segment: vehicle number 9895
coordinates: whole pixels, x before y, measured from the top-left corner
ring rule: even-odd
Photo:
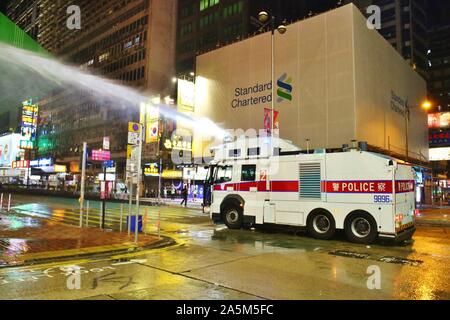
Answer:
[[[388,195],[374,195],[374,202],[377,203],[390,203],[391,201],[391,197]]]

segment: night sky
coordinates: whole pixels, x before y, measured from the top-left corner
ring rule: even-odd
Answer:
[[[9,1],[10,0],[0,0],[0,12],[5,13],[6,9],[6,6]]]
[[[429,7],[429,16],[428,18],[430,27],[441,26],[446,25],[450,25],[450,1],[446,0],[427,0]]]
[[[427,0],[429,7],[429,26],[431,27],[447,25],[450,25],[450,0]],[[314,0],[307,3],[314,5],[313,7],[317,6],[318,11],[322,11],[324,9],[320,6],[329,7],[331,3],[338,2],[335,0],[324,0],[318,1]],[[5,13],[7,3],[11,0],[0,0],[0,12]],[[280,0],[279,3],[283,3]]]

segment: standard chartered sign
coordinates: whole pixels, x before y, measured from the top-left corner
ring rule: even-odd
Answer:
[[[272,81],[264,84],[256,84],[251,87],[241,87],[235,88],[234,93],[235,98],[232,100],[231,105],[234,108],[244,107],[266,103],[270,103],[272,100],[272,92],[271,94],[272,86]]]
[[[232,108],[237,108],[250,106],[268,103],[272,103],[272,81],[260,84],[258,83],[252,86],[246,87],[239,87],[235,88],[234,93],[234,98],[231,102]],[[277,81],[277,91],[276,91],[278,98],[277,102],[280,103],[284,101],[292,101],[293,86],[292,85],[292,78],[287,75],[287,73],[283,73]]]

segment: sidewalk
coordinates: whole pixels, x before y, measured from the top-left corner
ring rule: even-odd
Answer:
[[[450,206],[439,207],[435,207],[427,206],[429,207],[419,208],[417,213],[416,218],[417,225],[422,226],[435,226],[450,227]]]
[[[165,198],[161,198],[161,200],[162,204],[170,206],[179,207],[183,207],[179,204],[181,204],[182,199],[174,198],[176,199]],[[198,199],[197,198],[195,202],[191,199],[188,199],[187,208],[190,209],[195,209],[202,210],[202,204],[203,200],[202,199]],[[142,203],[154,203],[154,204],[158,203],[158,199],[156,198],[141,198]]]
[[[83,257],[99,254],[128,252],[143,248],[157,247],[170,244],[172,240],[164,238],[160,239],[158,237],[140,234],[137,246],[133,241],[134,235],[130,240],[127,233],[111,232],[101,230],[97,228],[81,229],[75,226],[66,225],[44,219],[12,213],[0,213],[0,267],[24,265],[40,262],[50,262],[64,258]]]

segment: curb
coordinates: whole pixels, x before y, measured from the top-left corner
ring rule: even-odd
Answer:
[[[139,252],[145,250],[158,249],[171,246],[176,244],[176,241],[169,237],[163,236],[162,235],[162,239],[154,243],[147,245],[136,247],[130,247],[126,249],[112,250],[103,251],[88,253],[84,253],[64,256],[35,259],[25,260],[20,263],[14,264],[8,264],[4,265],[0,264],[0,270],[4,269],[20,267],[49,263],[54,262],[61,262],[75,259],[84,258],[102,258],[106,256]]]
[[[416,226],[425,227],[450,227],[450,222],[438,221],[417,221],[416,219]]]

